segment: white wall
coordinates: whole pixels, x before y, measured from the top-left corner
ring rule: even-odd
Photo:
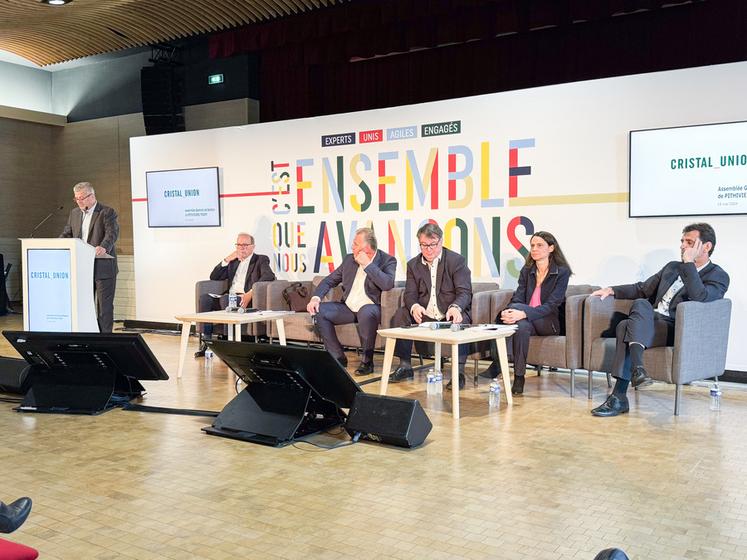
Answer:
[[[0,61],[0,102],[0,106],[6,106],[48,113],[52,113],[52,72]]]
[[[656,272],[666,261],[677,258],[681,227],[701,217],[628,219],[628,131],[638,129],[746,119],[742,94],[747,88],[747,62],[709,67],[592,81],[381,110],[318,118],[132,139],[131,147],[137,319],[171,321],[176,313],[192,309],[194,287],[230,249],[237,231],[251,231],[257,236],[257,252],[274,256],[289,253],[308,264],[304,272],[277,271],[279,278],[313,277],[320,223],[330,223],[332,266],[340,263],[351,230],[372,221],[384,250],[389,249],[388,226],[394,224],[399,277],[404,275],[405,260],[417,252],[413,233],[424,219],[435,219],[444,227],[462,219],[467,225],[468,257],[474,280],[491,278],[491,258],[474,254],[481,241],[475,223],[499,217],[501,286],[513,287],[521,259],[511,237],[526,245],[528,237],[521,221],[555,233],[574,269],[573,283],[607,284],[634,282]],[[221,167],[223,195],[253,195],[223,197],[223,227],[208,229],[148,229],[145,171],[210,166]],[[727,368],[747,371],[747,348],[739,344],[747,330],[747,284],[740,233],[747,221],[744,216],[702,217],[715,227],[719,241],[713,259],[730,273],[732,282],[728,295],[735,303]],[[407,208],[406,151],[411,150],[423,175],[430,151],[438,152],[439,209],[415,203]],[[459,206],[448,202],[448,153],[463,145],[474,159],[472,196]],[[410,126],[418,126],[418,138],[321,148],[322,135]],[[334,168],[338,156],[344,158],[344,211],[324,203],[324,159]],[[363,199],[350,171],[351,162],[358,153],[371,159],[371,170],[359,173],[371,187],[374,204],[367,212],[357,212],[350,204],[351,195]],[[534,138],[534,147],[518,150],[518,166],[531,166],[531,174],[518,177],[518,197],[509,197],[509,148],[511,141]],[[306,247],[281,248],[273,241],[274,224],[290,224],[294,232],[300,221]],[[271,162],[290,164],[290,193],[274,196],[281,208],[273,207],[272,183]],[[461,134],[421,138],[420,124],[460,120]],[[378,162],[389,151],[397,158],[385,161],[386,202],[400,204],[396,212],[379,209]],[[296,167],[304,160],[312,161],[302,172],[310,188],[298,189]],[[296,203],[299,190],[314,213],[300,214]],[[466,180],[456,181],[458,198],[468,189]],[[483,181],[489,190],[487,206],[480,196]],[[456,155],[456,171],[464,168],[464,156]],[[341,222],[345,240],[339,242],[336,221]],[[450,246],[458,249],[460,236],[455,233]],[[483,144],[489,157],[481,158]]]

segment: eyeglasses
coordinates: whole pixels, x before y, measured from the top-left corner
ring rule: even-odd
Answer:
[[[236,243],[235,246],[241,248],[245,248],[255,245],[252,243]]]
[[[419,246],[422,250],[428,249],[429,250],[436,248],[441,242],[440,238],[438,241],[432,243],[426,244],[420,243]]]
[[[82,202],[94,194],[92,192],[82,197],[74,197],[74,201],[78,202]]]

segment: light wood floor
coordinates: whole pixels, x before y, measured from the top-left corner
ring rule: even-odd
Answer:
[[[2,500],[31,495],[35,505],[27,524],[7,538],[38,548],[43,559],[300,559],[309,558],[484,559],[592,559],[603,547],[620,546],[634,559],[742,559],[747,557],[747,437],[747,393],[726,389],[721,413],[710,413],[707,390],[697,387],[686,388],[682,417],[672,417],[674,387],[659,385],[631,396],[632,413],[618,418],[596,419],[588,413],[605,395],[606,382],[597,379],[593,405],[586,400],[584,377],[579,375],[577,397],[568,398],[568,375],[547,373],[527,379],[526,394],[510,408],[489,413],[486,384],[464,391],[461,421],[452,421],[448,393],[436,402],[427,401],[421,377],[415,383],[392,386],[392,394],[419,398],[435,426],[424,447],[412,451],[366,443],[324,452],[306,445],[276,449],[205,435],[200,430],[210,419],[115,410],[96,417],[15,413],[9,403],[0,403]],[[210,369],[190,356],[183,381],[177,382],[178,337],[146,334],[146,340],[173,379],[147,383],[144,404],[218,410],[234,395],[234,377],[217,359]],[[20,328],[20,317],[0,318],[0,329]],[[1,339],[0,355],[14,355],[13,349]],[[377,383],[364,388],[377,393]]]

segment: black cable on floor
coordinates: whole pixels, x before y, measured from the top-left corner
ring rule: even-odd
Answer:
[[[143,412],[182,415],[194,416],[217,417],[220,412],[191,409],[184,409],[150,406],[128,403],[122,407],[125,410]]]

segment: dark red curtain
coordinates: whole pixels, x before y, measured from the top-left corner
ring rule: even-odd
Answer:
[[[210,38],[210,57],[223,57],[246,52],[260,52],[260,102],[262,122],[401,105],[581,80],[744,60],[747,44],[743,39],[747,12],[743,0],[700,0],[689,2],[642,0],[386,0],[355,2],[217,34]]]

